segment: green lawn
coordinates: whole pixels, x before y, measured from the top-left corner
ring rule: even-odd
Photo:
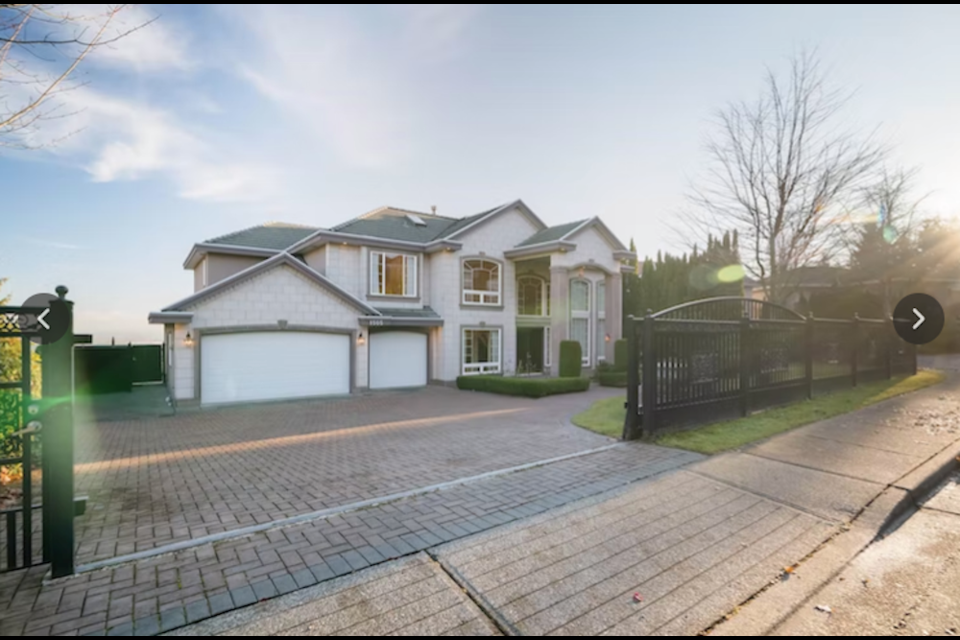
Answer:
[[[938,371],[924,370],[913,376],[877,382],[819,397],[811,400],[771,409],[743,418],[713,424],[694,430],[663,436],[656,441],[660,445],[711,454],[736,448],[800,426],[865,407],[887,399],[941,382],[946,376]],[[607,436],[621,437],[625,417],[624,396],[597,401],[587,410],[575,416],[572,421],[577,425]]]

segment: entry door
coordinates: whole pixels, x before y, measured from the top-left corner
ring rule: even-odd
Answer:
[[[517,328],[517,368],[519,372],[543,372],[544,352],[544,328]]]

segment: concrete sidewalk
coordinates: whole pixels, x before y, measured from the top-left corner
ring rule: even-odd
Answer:
[[[960,491],[960,473],[945,483],[929,501],[899,529],[872,545],[849,565],[836,580],[831,581],[771,634],[779,636],[874,635],[955,636],[960,633]]]
[[[916,500],[950,471],[960,448],[960,375],[938,386],[805,427],[733,453],[721,455],[479,534],[427,548],[430,576],[440,571],[447,577],[434,583],[445,607],[424,613],[402,598],[395,605],[376,594],[384,571],[407,571],[409,565],[378,567],[355,574],[348,583],[323,585],[316,597],[326,603],[310,610],[298,592],[290,602],[264,603],[182,631],[182,635],[268,633],[281,634],[370,633],[374,627],[421,634],[458,633],[462,624],[474,631],[494,627],[506,635],[582,634],[695,635],[709,629],[718,635],[766,632],[875,538],[877,533],[914,506]],[[766,597],[767,607],[742,606],[759,594]],[[368,617],[349,624],[331,621],[349,618],[366,609]],[[723,626],[714,625],[742,607],[742,613]],[[808,570],[804,582],[791,578]]]

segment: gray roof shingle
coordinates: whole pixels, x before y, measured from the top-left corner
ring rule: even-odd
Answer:
[[[387,207],[377,211],[364,217],[358,218],[333,227],[333,231],[350,234],[369,236],[393,240],[422,243],[431,241],[438,237],[443,235],[444,230],[456,221],[451,218]],[[418,225],[407,218],[409,214],[416,215],[427,224],[423,226]]]
[[[391,207],[385,207],[366,216],[352,220],[332,228],[333,231],[403,241],[425,243],[445,238],[498,209],[498,207],[459,219],[412,211]],[[407,218],[408,214],[413,214],[421,218],[427,225],[422,226],[414,223]]]
[[[543,229],[537,232],[516,246],[521,247],[559,240],[585,222],[587,220],[582,220],[554,226]]]
[[[228,234],[204,241],[208,244],[218,244],[275,250],[282,250],[305,238],[315,232],[317,228],[303,226],[284,223],[268,223]]]

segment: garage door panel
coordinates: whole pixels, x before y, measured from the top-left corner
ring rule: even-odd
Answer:
[[[350,392],[350,340],[348,335],[305,332],[251,332],[245,333],[203,336],[201,340],[201,396],[203,404],[210,404],[346,394]]]
[[[384,389],[423,386],[427,384],[427,335],[423,333],[404,331],[390,331],[370,334],[370,388],[375,389]]]

